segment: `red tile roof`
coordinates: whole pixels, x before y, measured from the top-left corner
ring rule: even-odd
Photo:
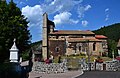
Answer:
[[[107,37],[103,35],[95,35],[95,38],[100,39],[106,39]]]
[[[59,31],[55,31],[52,33],[49,34],[68,34],[66,35],[73,34],[77,34],[75,35],[84,34],[92,34],[92,35],[96,34],[91,31],[87,31],[89,30],[85,31],[75,30],[57,30]]]

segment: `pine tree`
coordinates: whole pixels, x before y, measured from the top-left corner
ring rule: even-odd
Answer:
[[[19,50],[19,54],[21,55],[21,53],[25,51],[25,50],[29,48],[29,44],[31,43],[31,37],[30,33],[28,29],[28,25],[27,25],[28,23],[27,18],[25,18],[22,14],[20,10],[12,0],[8,5],[6,2],[7,1],[1,1],[0,4],[0,19],[1,17],[0,22],[0,57],[2,60],[10,58],[9,57],[9,50],[11,47],[13,43],[13,39],[16,38],[16,43]]]

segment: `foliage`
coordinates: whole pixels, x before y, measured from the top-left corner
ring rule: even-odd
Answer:
[[[19,54],[20,54],[30,47],[29,44],[31,43],[30,38],[31,40],[31,36],[29,32],[27,24],[28,24],[28,23],[27,19],[23,16],[20,10],[12,0],[8,5],[6,2],[7,1],[0,1],[0,61],[4,61],[4,60],[9,58],[9,50],[13,44],[13,39],[16,38],[16,44],[19,50]]]
[[[31,43],[31,47],[34,47],[38,45],[42,45],[42,40],[40,41],[36,41],[38,42]]]
[[[101,27],[100,29],[93,31],[94,32],[97,34],[101,34],[100,35],[102,34],[108,37],[109,39],[114,40],[117,42],[120,38],[120,34],[119,36],[120,32],[120,23],[115,23],[117,24],[113,24],[108,26]]]
[[[115,52],[115,56],[119,55],[118,54],[117,50],[116,46],[117,48],[117,43],[120,38],[120,23],[117,23],[112,25],[101,27],[100,29],[93,31],[95,34],[104,35],[107,37],[108,37],[108,51],[109,49],[108,53],[109,52],[108,56],[111,57],[112,57],[112,53]]]
[[[31,44],[31,46],[32,50],[41,52],[42,50],[42,41],[37,41],[39,42],[35,42]]]
[[[116,58],[117,55],[118,56],[117,48],[116,45],[117,47],[117,42],[115,42],[115,40],[108,39],[108,52],[109,50],[108,56],[112,58],[113,51]]]
[[[25,51],[27,52],[22,53],[22,61],[26,61],[29,60],[29,51]]]

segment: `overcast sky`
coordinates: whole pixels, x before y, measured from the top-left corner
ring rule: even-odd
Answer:
[[[29,27],[30,32],[32,36],[32,42],[34,42],[38,41],[42,39],[42,16],[44,12],[47,12],[48,14],[49,19],[55,22],[55,29],[62,30],[95,30],[100,28],[103,26],[105,26],[120,22],[120,0],[13,0],[21,10],[23,15],[25,15],[25,17],[27,17],[30,22],[28,25]],[[7,0],[8,3],[11,0]]]

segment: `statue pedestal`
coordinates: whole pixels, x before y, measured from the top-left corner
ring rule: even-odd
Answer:
[[[11,52],[10,55],[10,62],[18,62],[18,53],[16,52]]]
[[[14,38],[14,43],[10,50],[10,62],[18,62],[18,49],[17,49],[15,41],[16,41]]]

